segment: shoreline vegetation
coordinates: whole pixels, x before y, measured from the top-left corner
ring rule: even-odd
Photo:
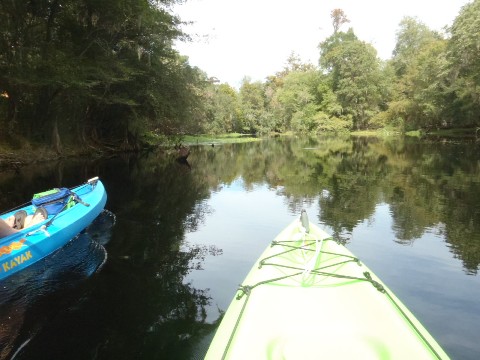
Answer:
[[[220,134],[183,135],[177,135],[168,137],[151,135],[143,147],[134,151],[130,150],[123,150],[87,149],[64,148],[63,154],[58,154],[54,149],[43,144],[30,145],[20,149],[16,149],[3,145],[0,149],[0,171],[15,170],[31,164],[59,160],[69,158],[79,158],[87,156],[92,159],[118,155],[122,153],[148,151],[159,149],[164,152],[165,156],[177,157],[177,149],[182,147],[203,146],[210,146],[214,147],[222,144],[255,142],[274,137],[283,136],[308,136],[304,134],[296,134],[291,132],[282,134],[273,134],[261,137],[254,134],[242,134],[238,133]],[[404,133],[394,129],[384,129],[356,131],[341,134],[327,133],[315,136],[321,137],[338,136],[371,137],[386,138],[414,137],[442,141],[463,140],[480,142],[480,128],[459,128],[457,129],[443,129],[427,132],[423,130],[417,130]]]
[[[130,0],[125,2],[71,2],[62,5],[57,1],[40,2],[34,6],[27,1],[0,3],[0,148],[0,168],[76,156],[102,157],[121,153],[147,151],[160,148],[168,155],[183,146],[183,157],[189,156],[184,146],[258,140],[266,137],[293,134],[312,137],[334,134],[341,136],[449,136],[478,138],[480,126],[480,59],[478,55],[480,0],[473,0],[462,8],[450,27],[441,32],[430,29],[419,19],[405,16],[399,24],[391,59],[380,59],[374,46],[358,37],[342,9],[332,9],[331,16],[333,33],[318,43],[319,57],[316,64],[303,62],[294,52],[287,59],[283,69],[272,69],[272,74],[259,82],[246,77],[238,89],[191,65],[187,56],[180,54],[173,45],[176,40],[190,41],[182,29],[182,21],[169,6],[181,0],[150,2]],[[215,136],[198,134],[230,134]]]

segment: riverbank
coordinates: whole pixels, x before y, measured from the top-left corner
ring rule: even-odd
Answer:
[[[11,169],[16,169],[29,164],[46,161],[55,160],[59,158],[59,155],[54,152],[46,147],[37,147],[33,148],[29,147],[20,149],[6,148],[4,145],[0,150],[0,170]]]
[[[0,171],[9,170],[16,170],[24,166],[40,163],[78,157],[87,156],[92,159],[96,159],[104,157],[112,153],[113,152],[94,148],[82,148],[84,149],[64,147],[61,153],[56,152],[51,146],[36,144],[38,145],[28,145],[21,148],[17,148],[9,147],[4,144],[0,144]]]
[[[186,145],[214,145],[228,143],[243,143],[248,142],[259,141],[263,138],[250,134],[243,134],[234,133],[230,134],[210,135],[207,134],[197,135],[187,135],[182,142]]]
[[[350,132],[350,135],[357,136],[374,136],[379,137],[402,136],[406,136],[420,138],[426,137],[451,138],[480,139],[480,128],[471,127],[469,128],[440,129],[432,130],[427,130],[421,129],[410,131],[404,133],[398,129],[392,128],[385,128],[373,130],[366,130],[356,131]]]
[[[96,159],[121,153],[125,153],[125,150],[119,149],[110,149],[91,147],[63,147],[61,153],[56,152],[52,147],[42,144],[28,144],[20,148],[15,148],[6,144],[0,144],[0,171],[8,169],[16,169],[30,164],[48,161],[54,161],[69,158],[87,156],[92,159]],[[146,143],[144,148],[139,151],[156,149],[160,148],[164,150],[167,155],[175,155],[177,147],[184,146],[206,145],[213,146],[229,143],[240,143],[260,141],[264,138],[252,134],[248,134],[230,133],[232,134],[212,134],[169,136],[171,137],[146,135]],[[461,139],[480,141],[480,128],[449,129],[443,130],[428,131],[423,130],[411,131],[404,134],[397,129],[389,129],[385,128],[376,130],[356,131],[348,133],[351,136],[356,136],[377,137],[381,138],[388,137],[407,136],[419,138],[450,139],[463,140]],[[278,134],[271,136],[288,136],[295,135],[292,133],[278,135]]]
[[[119,149],[109,149],[97,147],[63,147],[61,153],[56,152],[51,146],[40,144],[27,144],[20,148],[16,148],[4,143],[0,145],[0,171],[11,169],[15,170],[28,165],[48,161],[54,161],[69,158],[87,156],[94,159],[110,156],[120,153],[125,153],[125,150]],[[201,135],[192,135],[165,137],[166,136],[156,137],[149,136],[147,142],[140,151],[156,149],[160,148],[165,151],[165,155],[176,155],[176,148],[180,146],[207,145],[217,145],[227,143],[232,143],[260,141],[260,138],[251,135],[239,134],[236,133],[232,134],[210,135],[205,134]]]

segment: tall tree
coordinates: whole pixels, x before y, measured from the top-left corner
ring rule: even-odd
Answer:
[[[445,79],[444,75],[446,66],[445,51],[446,42],[440,34],[430,29],[416,18],[406,17],[400,23],[400,27],[397,33],[397,41],[391,62],[395,71],[396,79],[393,99],[390,103],[389,116],[393,124],[403,126],[405,130],[439,127],[443,124],[444,99],[443,95]]]
[[[331,15],[334,33],[335,34],[337,33],[342,25],[350,22],[347,17],[343,10],[338,8],[333,10],[332,9]]]
[[[272,115],[270,119],[269,124],[272,130],[279,132],[290,130],[298,130],[305,131],[314,130],[312,127],[307,125],[315,114],[318,102],[317,91],[319,72],[317,68],[312,64],[302,62],[299,56],[292,52],[287,59],[284,69],[268,79],[265,89],[266,93],[267,109]],[[291,121],[294,120],[295,124]]]
[[[241,132],[242,130],[239,117],[240,113],[240,106],[237,92],[230,85],[226,84],[211,84],[206,90],[206,105],[208,109],[207,113],[208,121],[203,124],[203,132],[211,134],[224,133],[229,133],[234,131]]]
[[[316,91],[319,81],[319,73],[316,69],[310,68],[310,69],[291,71],[283,78],[283,86],[279,88],[276,94],[276,98],[282,107],[282,114],[283,126],[288,129],[303,132],[311,132],[315,131],[315,124],[313,119],[318,109],[318,105],[316,100]]]
[[[450,29],[451,37],[448,43],[448,60],[450,64],[450,99],[452,103],[450,110],[451,117],[456,120],[458,125],[473,125],[480,126],[480,34],[480,0],[475,0],[463,7]]]
[[[333,91],[336,95],[343,109],[343,116],[351,119],[354,129],[364,129],[368,127],[368,120],[378,113],[381,100],[380,86],[381,78],[380,63],[375,50],[371,45],[361,41],[357,38],[352,29],[347,32],[339,32],[333,35],[320,44],[321,57],[320,58],[320,64],[324,71],[332,77],[332,83]]]
[[[269,126],[264,123],[267,118],[264,84],[258,81],[253,83],[249,78],[244,78],[241,85],[239,93],[242,106],[241,115],[243,132],[254,133],[261,133],[265,130],[269,130]]]
[[[412,62],[414,62],[419,52],[425,45],[431,43],[432,41],[442,38],[439,34],[429,29],[424,23],[413,17],[404,17],[399,24],[399,29],[396,34],[396,44],[393,53],[392,61],[396,71],[397,76],[403,76]]]

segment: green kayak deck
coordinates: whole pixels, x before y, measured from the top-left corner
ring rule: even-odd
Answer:
[[[339,244],[317,226],[297,220],[284,229],[266,249],[247,276],[225,314],[206,355],[206,359],[381,359],[445,359],[449,358],[435,340],[415,317],[387,287],[343,245]]]

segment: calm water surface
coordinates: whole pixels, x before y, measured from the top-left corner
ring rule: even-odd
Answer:
[[[417,316],[453,359],[478,359],[480,355],[480,282],[478,274],[480,259],[480,143],[461,141],[380,140],[363,138],[342,138],[302,139],[288,138],[262,141],[257,143],[193,147],[187,165],[158,153],[113,158],[106,160],[77,160],[0,173],[0,208],[6,210],[28,200],[33,193],[57,186],[73,186],[92,176],[100,176],[108,192],[107,209],[90,229],[50,257],[0,283],[0,359],[200,359],[206,350],[222,311],[226,310],[238,286],[262,251],[279,231],[306,209],[311,220],[341,240],[379,276]]]

